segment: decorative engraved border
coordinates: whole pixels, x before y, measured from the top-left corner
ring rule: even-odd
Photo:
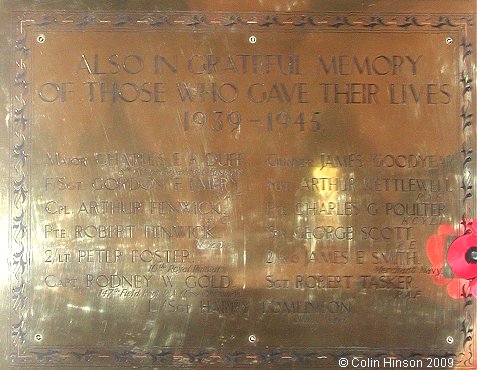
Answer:
[[[11,298],[11,308],[14,314],[11,318],[11,339],[19,355],[23,351],[27,333],[25,326],[28,313],[27,307],[26,284],[27,277],[26,273],[29,265],[28,221],[29,203],[28,189],[29,183],[28,175],[27,132],[30,124],[29,113],[29,88],[27,66],[29,56],[27,44],[27,36],[26,31],[20,21],[20,29],[14,45],[16,55],[14,69],[12,113],[12,131],[10,139],[11,157],[11,183],[12,195],[10,208],[12,225],[10,230],[11,258],[9,266],[10,270]]]
[[[469,232],[468,226],[475,217],[474,211],[476,204],[474,197],[475,169],[474,154],[472,149],[476,147],[475,136],[475,125],[474,120],[475,104],[474,91],[475,77],[473,73],[474,46],[473,42],[470,38],[471,33],[469,32],[468,27],[464,27],[464,32],[460,41],[461,53],[461,70],[460,80],[462,87],[462,96],[461,115],[463,143],[462,146],[462,184],[461,182],[463,212],[461,224],[464,226],[464,233]],[[471,297],[465,292],[463,292],[465,299],[462,326],[461,330],[463,335],[462,344],[462,352],[458,354],[457,359],[465,366],[469,366],[474,364],[473,354],[474,338],[473,330],[475,322],[475,298]]]
[[[382,31],[387,29],[395,31],[419,30],[428,31],[459,30],[461,35],[460,80],[462,87],[461,104],[463,172],[461,188],[463,211],[461,222],[465,230],[474,217],[474,167],[475,127],[474,120],[475,102],[474,93],[475,79],[473,67],[474,51],[474,15],[466,14],[449,15],[433,14],[381,14],[377,15],[322,13],[316,14],[268,13],[251,13],[233,14],[225,12],[202,13],[184,12],[130,12],[123,14],[108,12],[56,12],[52,15],[34,11],[13,14],[14,66],[12,93],[10,146],[11,150],[10,253],[9,267],[11,294],[10,310],[11,314],[10,359],[12,364],[23,366],[33,365],[48,366],[56,365],[93,367],[98,366],[128,367],[135,365],[150,367],[155,366],[193,367],[205,365],[243,367],[266,365],[281,367],[297,366],[301,368],[336,367],[339,358],[345,357],[349,359],[357,355],[378,359],[389,357],[397,359],[423,359],[435,357],[453,357],[458,367],[472,367],[474,363],[474,345],[475,300],[464,292],[463,319],[461,323],[462,349],[460,353],[421,353],[403,349],[400,354],[389,353],[385,350],[344,350],[340,352],[336,349],[276,349],[227,352],[205,349],[155,348],[141,351],[101,348],[73,348],[29,350],[25,344],[28,334],[28,298],[26,294],[31,248],[29,241],[30,219],[28,140],[31,118],[31,95],[29,89],[29,36],[27,29],[32,26],[53,30],[67,26],[80,30],[88,28],[98,29],[109,27],[118,30],[140,25],[145,30],[181,29],[198,31],[212,27],[221,27],[232,30],[246,27],[251,30],[265,30],[274,27],[283,30],[355,30]]]
[[[309,14],[293,14],[287,13],[263,14],[251,13],[233,14],[225,12],[202,13],[182,12],[152,12],[144,14],[144,12],[129,12],[125,14],[106,12],[78,13],[57,13],[53,15],[47,15],[36,12],[29,12],[36,19],[23,19],[19,22],[29,22],[40,27],[71,25],[82,28],[107,25],[118,28],[140,24],[151,29],[183,26],[189,29],[198,29],[213,26],[222,26],[228,28],[241,27],[246,26],[267,29],[272,27],[305,29],[310,28],[314,29],[319,28],[350,29],[364,28],[370,30],[388,28],[396,28],[406,30],[412,28],[446,29],[460,27],[465,24],[469,26],[473,26],[474,16],[469,14],[451,15],[412,15],[408,14],[394,15],[370,15],[354,14],[344,15],[331,13]]]

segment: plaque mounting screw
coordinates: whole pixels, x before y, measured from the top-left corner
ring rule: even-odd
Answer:
[[[35,340],[40,341],[42,340],[42,335],[40,334],[36,334],[35,336]]]
[[[254,336],[253,334],[249,336],[248,339],[250,343],[255,343],[257,339],[255,335]]]
[[[453,43],[453,39],[451,37],[447,37],[446,40],[446,44],[450,45],[451,44]]]
[[[37,42],[40,43],[44,43],[46,39],[45,36],[46,35],[41,34],[37,36]]]
[[[446,338],[446,342],[449,344],[453,344],[454,340],[455,339],[451,336],[449,336]]]
[[[254,44],[258,41],[257,40],[256,36],[253,36],[253,35],[249,37],[249,42],[253,44]]]

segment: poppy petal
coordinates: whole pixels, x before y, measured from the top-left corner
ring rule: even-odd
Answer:
[[[450,297],[456,299],[462,299],[463,297],[463,293],[468,291],[468,281],[460,279],[452,279],[452,280],[447,286],[447,290]]]
[[[441,239],[438,235],[434,234],[428,238],[426,247],[427,249],[427,255],[430,262],[435,266],[442,266],[444,262],[444,247],[441,243]]]
[[[451,267],[454,274],[460,278],[469,279],[477,277],[477,263],[468,262],[466,259],[466,254],[470,248],[475,247],[477,248],[477,235],[473,234],[469,234],[460,237],[453,241],[449,247],[447,257],[448,262]]]

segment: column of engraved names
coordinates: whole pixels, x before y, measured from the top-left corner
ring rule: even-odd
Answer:
[[[123,59],[117,81],[96,84],[95,80],[101,76],[115,73],[106,70],[116,65],[117,54],[108,57],[103,68],[97,54],[77,55],[66,82],[41,81],[36,88],[39,107],[61,105],[73,110],[76,101],[92,106],[91,114],[77,118],[76,124],[86,120],[90,131],[97,132],[97,115],[103,115],[105,140],[83,147],[74,142],[65,149],[64,142],[52,140],[38,150],[38,166],[46,166],[47,171],[36,178],[36,190],[41,197],[35,214],[42,220],[40,236],[45,241],[37,262],[44,273],[41,285],[51,291],[74,290],[79,294],[110,301],[125,302],[131,299],[138,300],[146,313],[159,317],[163,314],[189,313],[193,310],[203,313],[218,313],[220,305],[212,299],[221,291],[230,291],[233,298],[235,282],[227,258],[233,258],[240,245],[240,234],[231,234],[230,230],[240,230],[234,204],[238,197],[238,186],[244,159],[242,153],[213,150],[205,151],[199,146],[186,149],[187,140],[176,139],[164,146],[131,145],[105,108],[111,104],[118,110],[139,108],[143,96],[132,99],[137,84],[121,80],[137,73],[147,58],[155,67],[159,56],[128,54]],[[161,107],[159,116],[164,125],[157,127],[153,121],[145,122],[156,136],[169,137],[175,122],[168,116],[168,109]],[[169,70],[170,75],[161,77],[177,88],[180,84],[175,75],[177,71]],[[56,113],[51,115],[46,127],[61,126],[64,119],[54,119]],[[130,132],[139,135],[143,133],[135,121],[129,123]],[[213,263],[216,255],[230,255],[219,263]],[[154,82],[156,95],[163,82]],[[158,98],[150,102],[159,105],[166,101]],[[139,93],[144,95],[148,85],[143,84]],[[176,89],[172,94],[179,100],[181,95]],[[198,111],[202,108],[202,104],[190,105]],[[160,73],[151,66],[153,75]]]
[[[267,177],[264,184],[269,192],[263,208],[268,220],[263,226],[268,238],[264,282],[270,295],[260,302],[260,312],[270,315],[286,315],[298,322],[343,323],[363,311],[354,297],[380,297],[400,305],[420,301],[432,279],[445,276],[446,271],[431,269],[426,251],[426,239],[438,230],[439,226],[458,216],[457,200],[459,189],[454,172],[459,157],[455,134],[448,143],[429,142],[428,130],[412,117],[413,109],[424,109],[423,121],[439,121],[438,107],[454,106],[451,80],[423,69],[433,63],[427,54],[405,52],[399,54],[355,55],[346,53],[314,56],[315,70],[319,78],[318,100],[320,104],[320,134],[311,141],[314,148],[287,151],[281,150],[265,153],[263,163]],[[399,136],[401,130],[413,133],[413,142],[400,138],[401,148],[390,150],[393,135]],[[409,127],[403,127],[407,122],[400,116],[409,117]],[[360,135],[365,129],[369,137]]]

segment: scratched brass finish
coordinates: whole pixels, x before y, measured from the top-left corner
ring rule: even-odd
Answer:
[[[461,295],[462,282],[455,278],[444,258],[447,246],[474,217],[475,75],[473,2],[432,1],[432,11],[414,2],[404,9],[386,1],[371,11],[357,6],[303,1],[296,4],[276,0],[268,5],[188,2],[111,6],[83,3],[76,8],[7,1],[3,11],[2,103],[6,124],[2,129],[2,213],[4,269],[2,275],[2,368],[122,368],[234,367],[339,368],[338,359],[359,356],[383,367],[384,359],[423,361],[431,357],[440,368],[474,368],[474,297]]]

